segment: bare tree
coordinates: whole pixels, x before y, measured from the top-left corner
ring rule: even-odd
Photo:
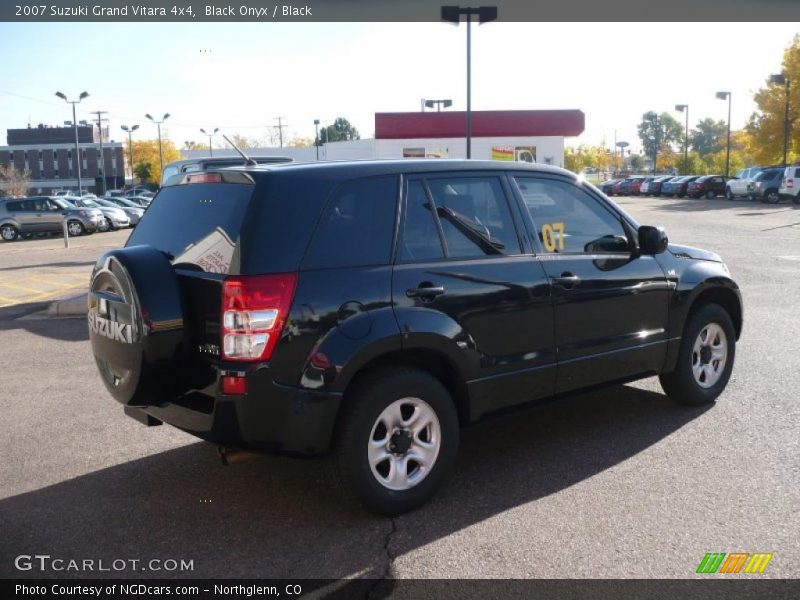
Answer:
[[[26,169],[22,171],[18,170],[12,165],[0,166],[0,189],[3,189],[8,195],[15,196],[22,196],[26,195],[30,184],[30,171]]]

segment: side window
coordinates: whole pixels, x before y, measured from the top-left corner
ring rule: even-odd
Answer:
[[[7,206],[7,210],[10,212],[18,212],[23,210],[22,206],[23,202],[8,202],[6,206]]]
[[[398,179],[393,176],[353,180],[342,185],[335,190],[327,205],[303,262],[303,268],[308,269],[347,267],[390,264],[398,194]]]
[[[452,178],[435,178],[427,180],[436,208],[437,215],[444,235],[446,253],[449,258],[464,258],[514,254],[520,254],[520,246],[509,207],[499,179],[495,177],[454,177]]]
[[[442,247],[433,212],[433,205],[428,199],[421,181],[409,181],[408,186],[404,219],[401,234],[401,240],[398,251],[398,257],[400,261],[438,260],[444,257]]]
[[[516,177],[515,179],[538,234],[539,239],[544,250],[549,253],[630,253],[629,242],[619,218],[607,209],[597,200],[575,185],[562,181],[523,177]]]

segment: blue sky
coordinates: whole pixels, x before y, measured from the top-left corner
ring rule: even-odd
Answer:
[[[353,122],[365,138],[373,134],[375,111],[419,110],[420,98],[453,98],[455,110],[465,108],[465,28],[439,23],[383,23],[71,24],[1,23],[0,54],[4,57],[0,87],[0,143],[6,128],[40,123],[57,124],[72,118],[69,107],[53,95],[57,89],[72,97],[87,89],[92,95],[79,106],[79,118],[87,118],[89,111],[107,110],[113,138],[122,139],[119,125],[139,123],[141,137],[155,137],[155,129],[143,115],[171,113],[165,131],[178,146],[186,140],[204,141],[198,128],[215,128],[265,140],[279,117],[288,125],[285,137],[313,137],[315,117],[326,123],[341,115]],[[636,151],[635,128],[645,110],[671,111],[675,103],[689,103],[692,123],[703,117],[726,118],[726,104],[714,98],[715,90],[733,91],[733,128],[742,126],[753,109],[752,94],[780,64],[782,52],[800,28],[797,23],[741,24],[494,23],[473,28],[473,109],[529,109],[578,108],[586,113],[587,131],[576,142],[613,144],[613,137],[630,140]]]

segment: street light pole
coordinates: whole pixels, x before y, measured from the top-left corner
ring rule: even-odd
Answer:
[[[204,130],[206,129],[201,128],[200,131],[209,138],[209,156],[213,158],[212,142],[212,138],[219,130],[219,128],[213,128],[215,129],[211,132],[213,133],[208,133]]]
[[[163,172],[163,154],[161,132],[161,125],[166,119],[170,117],[170,113],[165,113],[160,121],[156,121],[149,113],[144,116],[157,125],[158,135],[159,152],[160,164],[160,172]]]
[[[82,195],[81,162],[79,144],[78,124],[76,114],[76,104],[80,103],[85,98],[89,96],[89,93],[85,91],[80,94],[78,100],[74,101],[68,100],[67,96],[59,91],[54,94],[69,104],[72,104],[73,119],[73,123],[75,138],[75,155],[73,163],[77,166],[78,193]]]
[[[688,104],[677,104],[674,109],[680,112],[685,112],[685,130],[684,153],[684,175],[688,175],[688,135],[689,113],[689,108]]]
[[[783,157],[783,163],[784,169],[787,165],[788,140],[789,134],[789,118],[790,96],[790,79],[783,74],[773,74],[770,79],[772,83],[785,85],[785,101],[784,124]]]
[[[732,95],[730,91],[722,91],[716,93],[716,97],[723,100],[728,99],[728,120],[727,125],[726,148],[726,177],[729,177],[730,157],[730,136],[731,114],[731,97]]]
[[[315,131],[315,138],[316,156],[316,160],[319,161],[319,147],[320,143],[319,136],[319,123],[320,123],[319,119],[314,119]]]
[[[467,85],[466,134],[466,158],[471,159],[471,132],[472,128],[471,119],[471,24],[473,15],[477,15],[479,24],[497,20],[497,7],[485,7],[471,8],[455,6],[442,6],[441,11],[441,17],[443,21],[453,23],[457,25],[460,23],[462,15],[466,17],[467,29]]]
[[[136,189],[135,182],[135,177],[133,157],[132,136],[132,132],[138,129],[139,125],[137,124],[130,127],[126,125],[122,125],[120,128],[128,133],[129,141],[129,160],[131,172],[131,176],[134,194]]]

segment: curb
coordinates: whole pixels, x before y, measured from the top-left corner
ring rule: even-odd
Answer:
[[[59,299],[52,302],[47,309],[47,314],[51,316],[77,316],[87,314],[87,293],[84,292],[78,295]]]

